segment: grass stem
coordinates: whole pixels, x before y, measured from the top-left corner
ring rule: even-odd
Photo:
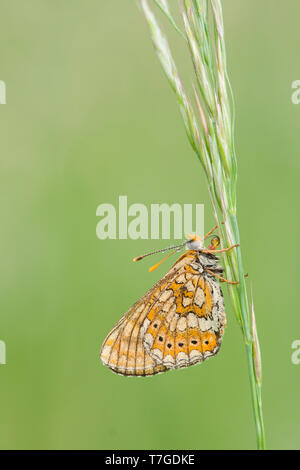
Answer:
[[[173,17],[167,0],[140,0],[142,8],[151,32],[152,38],[159,60],[176,97],[182,116],[187,136],[202,166],[207,178],[208,187],[216,219],[220,229],[221,241],[228,246],[240,244],[240,237],[236,209],[237,158],[235,153],[234,130],[234,102],[227,70],[222,7],[221,0],[180,0],[179,4],[184,30],[179,29]],[[261,367],[261,359],[255,318],[253,300],[250,310],[242,258],[242,251],[240,247],[224,254],[224,266],[227,279],[231,281],[240,281],[238,286],[228,286],[234,312],[241,329],[245,345],[258,449],[266,449],[263,416],[261,386],[262,382]],[[195,74],[194,92],[197,112],[194,111],[194,104],[186,93],[166,37],[163,33],[150,6],[149,1],[153,1],[168,18],[171,24],[184,39],[189,51]]]

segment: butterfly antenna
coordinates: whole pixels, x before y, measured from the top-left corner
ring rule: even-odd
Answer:
[[[148,256],[152,256],[151,255],[163,252],[170,250],[175,250],[174,253],[180,249],[184,247],[189,240],[188,240],[183,243],[177,246],[172,246],[158,250],[142,255],[135,258],[132,260],[135,262],[139,261],[143,259]],[[172,252],[169,256],[172,254],[173,254]]]

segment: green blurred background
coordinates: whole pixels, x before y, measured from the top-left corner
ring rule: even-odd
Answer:
[[[205,203],[205,228],[214,223],[205,180],[198,162],[188,144],[175,100],[156,58],[145,22],[137,3],[131,0],[68,0],[2,0],[0,19],[0,77],[7,85],[7,105],[0,105],[1,179],[1,302],[0,339],[7,343],[7,364],[0,366],[0,448],[143,449],[211,449],[254,448],[256,444],[249,390],[246,360],[241,335],[226,293],[228,324],[221,354],[202,365],[145,379],[125,378],[113,374],[99,362],[98,352],[105,335],[128,307],[162,276],[172,261],[151,274],[146,270],[152,261],[136,265],[131,262],[133,256],[166,245],[165,241],[99,240],[96,236],[96,207],[103,202],[117,204],[119,195],[127,195],[129,203]],[[263,362],[263,397],[268,448],[300,448],[300,416],[299,401],[300,367],[291,363],[291,343],[300,337],[299,293],[297,289],[299,260],[297,241],[300,225],[296,204],[299,199],[299,127],[300,107],[291,103],[291,82],[300,78],[299,53],[299,1],[250,0],[241,2],[226,0],[224,10],[229,67],[236,104],[236,136],[239,165],[239,217],[245,266],[253,286]],[[188,55],[168,27],[183,75],[190,79]]]

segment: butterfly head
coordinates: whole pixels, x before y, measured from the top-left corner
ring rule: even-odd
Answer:
[[[196,235],[188,235],[188,241],[186,242],[186,246],[187,250],[200,250],[204,247],[203,240],[200,236]]]
[[[201,251],[204,247],[204,242],[205,238],[201,238],[200,236],[196,235],[188,235],[188,240],[186,243],[186,248],[189,250],[194,250]],[[220,244],[220,239],[218,236],[214,236],[211,238],[211,242],[208,248],[210,250],[216,250]]]

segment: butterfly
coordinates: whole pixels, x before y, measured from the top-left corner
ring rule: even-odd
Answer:
[[[185,251],[161,280],[156,283],[151,289],[130,308],[113,328],[104,340],[100,354],[102,363],[118,374],[129,376],[150,376],[173,369],[184,368],[201,362],[217,354],[221,345],[226,324],[226,318],[222,293],[218,280],[232,284],[238,284],[238,282],[228,281],[222,276],[223,270],[216,254],[231,250],[240,245],[234,245],[228,248],[217,250],[220,240],[218,236],[213,237],[207,250],[202,242],[219,226],[217,226],[202,239],[196,235],[189,236],[187,240],[181,245],[160,250],[135,258],[134,262],[152,254],[174,248],[174,253],[186,246]],[[171,255],[166,258],[149,270],[152,271]]]

